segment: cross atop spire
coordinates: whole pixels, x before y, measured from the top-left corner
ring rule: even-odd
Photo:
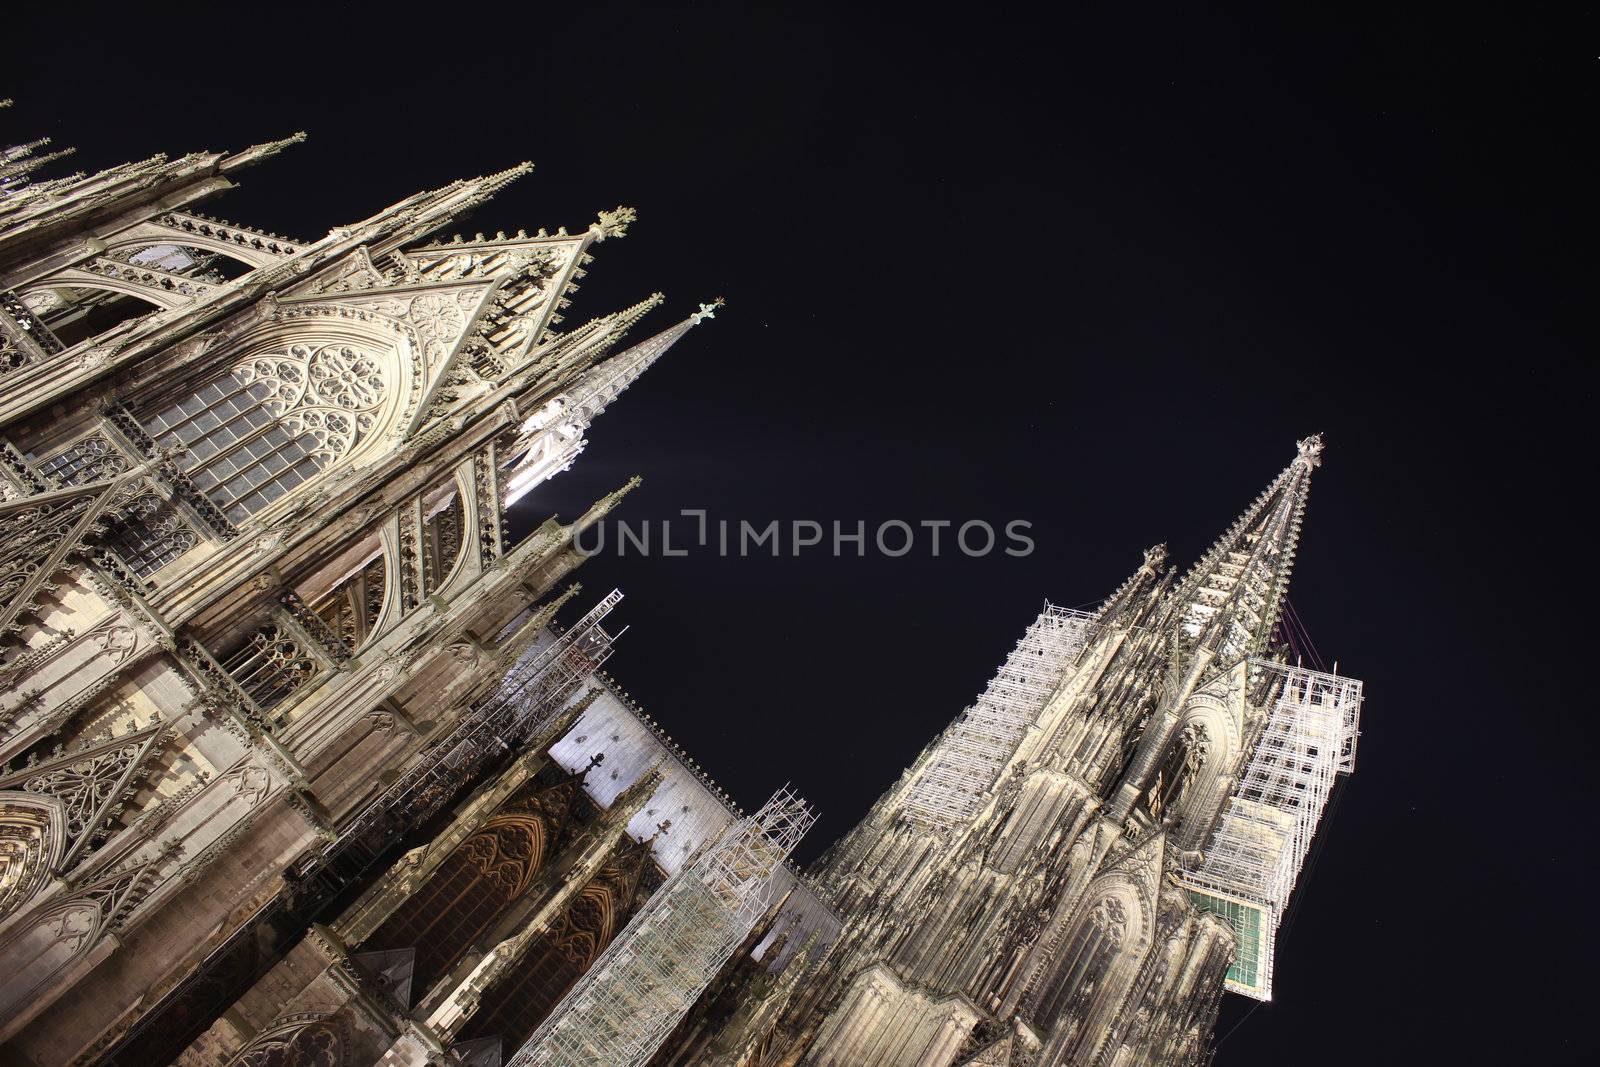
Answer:
[[[1321,465],[1321,456],[1325,446],[1322,435],[1317,433],[1297,442],[1298,455],[1295,462],[1304,465],[1308,470],[1313,469]]]
[[[690,316],[689,321],[691,325],[697,325],[705,319],[714,318],[717,310],[724,306],[726,302],[724,298],[719,296],[712,303],[701,303],[697,312]]]

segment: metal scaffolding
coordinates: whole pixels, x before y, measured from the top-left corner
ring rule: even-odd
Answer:
[[[1235,962],[1228,975],[1228,988],[1260,1000],[1270,1000],[1274,939],[1337,774],[1353,773],[1362,693],[1361,681],[1261,660],[1252,660],[1252,683],[1263,687],[1269,714],[1256,747],[1225,807],[1199,870],[1185,877],[1197,904],[1230,920],[1238,941]]]
[[[614,589],[554,642],[528,650],[504,676],[495,692],[464,715],[451,733],[425,750],[417,761],[361,813],[330,851],[345,843],[392,836],[395,830],[417,825],[438,810],[478,768],[499,753],[513,749],[552,718],[582,682],[608,659],[614,639],[600,624],[624,596]]]
[[[973,818],[1027,730],[1058,687],[1092,632],[1092,616],[1084,612],[1046,604],[978,701],[957,720],[938,743],[924,771],[910,789],[904,806],[907,813],[931,825],[954,826]]]
[[[643,906],[515,1056],[507,1067],[639,1067],[647,1062],[770,905],[772,876],[816,819],[801,799],[785,786],[758,811],[730,826],[713,846],[667,881]]]

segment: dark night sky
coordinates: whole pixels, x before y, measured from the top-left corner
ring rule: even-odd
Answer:
[[[1573,218],[1593,194],[1594,24],[1558,26],[1547,9],[1284,13],[1244,17],[1145,7],[1045,24],[969,6],[964,21],[763,13],[713,3],[643,12],[609,4],[527,5],[512,13],[440,5],[424,20],[325,3],[306,18],[278,5],[209,11],[187,26],[143,4],[109,8],[104,21],[30,4],[48,23],[17,27],[0,93],[18,98],[2,134],[79,145],[81,166],[265,140],[305,127],[311,141],[242,177],[243,187],[204,211],[308,238],[421,188],[531,159],[540,165],[464,228],[585,227],[597,209],[634,204],[642,217],[628,239],[600,247],[569,324],[664,289],[671,303],[645,323],[659,329],[717,293],[730,302],[597,423],[584,460],[533,497],[531,513],[568,516],[636,471],[646,478],[620,517],[659,519],[696,506],[731,520],[1029,519],[1038,548],[1031,557],[781,558],[597,558],[580,573],[591,598],[615,583],[630,595],[616,620],[633,625],[611,665],[624,684],[747,807],[790,779],[823,811],[805,858],[847,828],[935,731],[978,692],[1046,597],[1071,606],[1103,598],[1159,539],[1186,565],[1291,457],[1294,438],[1324,430],[1328,460],[1316,479],[1292,599],[1323,653],[1369,686],[1358,775],[1342,786],[1280,950],[1276,1002],[1257,1010],[1228,997],[1218,1064],[1582,1063],[1600,1047],[1589,1019],[1595,942],[1586,898],[1595,731],[1577,670],[1592,657],[1592,537],[1576,517],[1592,487],[1593,350],[1579,342],[1580,285],[1593,254]]]

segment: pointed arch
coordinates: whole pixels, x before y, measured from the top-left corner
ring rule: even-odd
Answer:
[[[1091,1028],[1086,1024],[1106,1005],[1112,1002],[1132,979],[1150,938],[1149,910],[1138,887],[1125,875],[1118,873],[1095,880],[1083,896],[1084,904],[1061,940],[1062,948],[1054,961],[1032,1017],[1041,1032],[1068,1033],[1072,1042]]]
[[[472,1039],[498,1036],[508,1048],[519,1048],[595,962],[630,916],[637,901],[639,883],[651,854],[643,844],[629,844],[591,880],[548,930],[538,937],[511,969],[487,987],[472,1018],[461,1032],[461,1038]]]
[[[423,593],[429,595],[445,591],[457,576],[468,550],[475,542],[475,509],[468,509],[468,503],[473,500],[473,485],[458,471],[425,491],[422,500],[422,520],[420,554],[423,566]]]
[[[66,842],[63,830],[65,820],[62,803],[56,797],[9,789],[0,791],[0,920],[18,911],[48,883],[52,874],[59,869]]]
[[[273,1026],[255,1038],[229,1062],[228,1067],[342,1067],[344,1042],[331,1017],[324,1015],[297,1016]]]
[[[18,1019],[38,1010],[59,979],[94,950],[106,933],[122,929],[159,880],[159,857],[100,876],[64,897],[45,901],[0,939],[0,1041]]]
[[[179,466],[201,492],[237,524],[261,513],[337,465],[360,465],[382,448],[412,400],[415,371],[400,339],[373,322],[319,319],[308,322],[279,321],[245,339],[197,388],[173,389],[145,398],[137,413],[144,430],[159,446],[180,448]]]
[[[58,345],[68,348],[103,333],[122,323],[174,305],[168,299],[131,283],[87,274],[82,277],[37,284],[21,291],[17,296]]]
[[[520,811],[496,815],[454,849],[433,874],[373,933],[364,946],[373,949],[416,947],[415,976],[416,988],[424,990],[445,973],[529,886],[543,864],[550,842],[550,832],[538,813]]]
[[[486,991],[471,1022],[461,1033],[466,1038],[499,1036],[508,1048],[518,1048],[585,973],[609,943],[618,925],[619,904],[608,886],[593,883],[585,888],[549,931],[539,937],[512,971]]]
[[[152,235],[132,239],[112,241],[103,254],[107,258],[139,265],[150,265],[173,271],[202,270],[214,278],[233,280],[255,269],[278,261],[277,257],[265,257],[251,253],[229,242],[206,238],[200,234],[179,236],[172,234],[161,240]],[[226,259],[226,267],[218,267],[218,259]]]
[[[75,866],[105,835],[122,802],[124,793],[166,736],[163,727],[154,724],[71,751],[0,778],[0,789],[56,799],[60,806],[55,832],[63,847],[57,861],[59,872]]]
[[[354,654],[382,631],[392,611],[392,602],[398,601],[398,583],[393,580],[394,564],[388,542],[379,531],[372,531],[296,585],[299,596],[328,626],[350,653]]]
[[[1169,813],[1179,821],[1178,839],[1184,847],[1199,848],[1209,832],[1232,786],[1231,771],[1241,747],[1241,719],[1222,695],[1203,691],[1192,698],[1174,730],[1167,765],[1163,770],[1162,788],[1170,790]]]

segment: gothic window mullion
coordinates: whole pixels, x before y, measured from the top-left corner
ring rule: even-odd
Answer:
[[[184,449],[180,464],[186,477],[232,522],[242,522],[277,501],[351,451],[363,437],[375,429],[377,413],[391,390],[378,360],[350,344],[337,342],[317,344],[295,343],[249,356],[193,393],[146,415],[142,427],[156,445]]]
[[[320,661],[303,646],[307,644],[297,633],[274,620],[255,632],[230,654],[222,658],[220,665],[232,681],[259,712],[266,712],[285,702],[320,674]]]
[[[210,540],[225,541],[232,539],[238,533],[232,523],[211,502],[176,464],[162,462],[152,474],[151,479],[171,488],[170,503],[185,520],[197,530],[204,532]],[[101,430],[126,453],[147,460],[159,459],[159,447],[144,431],[130,411],[120,405],[112,404],[101,423]]]
[[[348,652],[335,634],[331,632],[320,617],[316,615],[292,592],[285,592],[281,598],[281,605],[272,608],[272,618],[275,624],[291,635],[306,654],[315,660],[322,671],[335,669],[348,658]]]

